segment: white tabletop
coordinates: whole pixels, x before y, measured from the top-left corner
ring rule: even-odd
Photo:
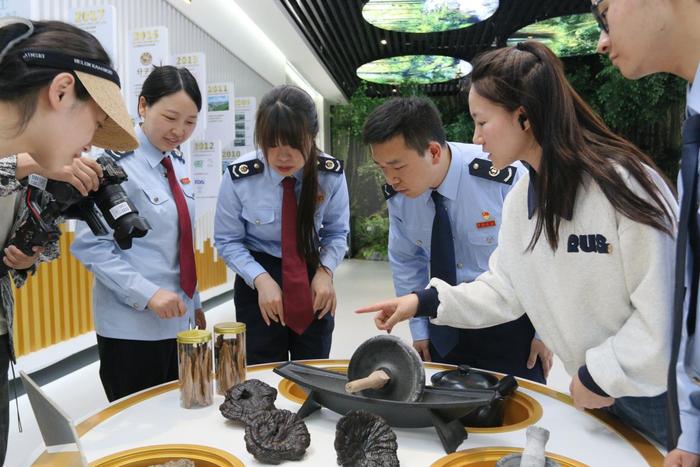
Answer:
[[[90,462],[119,451],[150,445],[169,444],[193,444],[214,447],[232,453],[246,465],[261,465],[245,449],[243,425],[226,420],[218,409],[224,397],[215,395],[213,405],[205,408],[187,409],[180,408],[179,391],[174,382],[117,401],[101,412],[85,419],[78,427],[83,449]],[[551,431],[546,451],[564,456],[590,466],[641,466],[663,462],[662,454],[651,444],[635,433],[617,424],[609,425],[590,413],[577,411],[571,404],[569,397],[538,384],[520,380],[520,391],[536,400],[542,406],[542,418],[535,423]],[[402,466],[428,466],[447,456],[433,428],[407,429],[394,428],[398,443],[398,456]],[[323,407],[305,419],[311,438],[311,444],[301,463],[306,466],[324,466],[335,465],[334,437],[339,415]],[[523,447],[525,443],[525,427],[517,430],[493,433],[471,433],[458,450],[492,446]],[[248,379],[259,379],[277,388],[283,379],[272,371],[274,364],[248,368]],[[301,406],[279,393],[275,407],[296,412]],[[307,363],[319,366],[346,365],[348,361],[312,361]],[[426,365],[426,379],[440,368],[436,365]]]

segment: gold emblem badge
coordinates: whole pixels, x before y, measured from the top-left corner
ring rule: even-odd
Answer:
[[[481,215],[484,220],[489,220],[491,216],[489,212],[487,211],[482,211]]]
[[[493,167],[492,166],[489,170],[489,174],[491,177],[495,177],[499,175],[500,174],[500,170]]]
[[[332,160],[328,160],[325,162],[325,166],[327,170],[332,170],[334,167],[334,162]]]
[[[243,175],[245,175],[249,173],[249,169],[247,165],[242,165],[241,167],[240,165],[239,172]]]
[[[148,52],[144,52],[140,57],[140,61],[143,66],[147,66],[152,64],[152,55]]]

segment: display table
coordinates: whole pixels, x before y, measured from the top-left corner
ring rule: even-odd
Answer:
[[[569,396],[535,383],[519,379],[518,394],[506,410],[506,426],[502,428],[469,429],[469,436],[454,454],[446,455],[434,428],[408,429],[394,428],[398,443],[398,456],[402,466],[494,465],[492,460],[525,445],[525,428],[534,423],[551,431],[547,450],[564,465],[625,466],[663,465],[663,454],[644,438],[599,410],[582,412],[575,409]],[[223,401],[223,396],[215,396],[213,405],[205,408],[185,409],[180,407],[177,381],[146,390],[116,402],[77,425],[83,449],[91,465],[108,465],[96,461],[118,452],[155,445],[196,445],[225,451],[241,462],[237,465],[261,465],[246,451],[243,426],[225,419],[217,409]],[[311,438],[311,444],[300,464],[306,466],[328,466],[337,464],[334,448],[335,426],[341,416],[324,408],[305,419]],[[302,389],[272,372],[275,364],[248,367],[248,379],[259,379],[278,389],[276,407],[297,412],[304,397]],[[349,362],[345,360],[316,360],[303,363],[342,371]],[[426,381],[437,371],[454,368],[448,365],[426,364]]]

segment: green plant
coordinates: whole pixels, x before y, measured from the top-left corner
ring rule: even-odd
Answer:
[[[567,69],[567,76],[578,93],[593,107],[612,130],[633,142],[649,155],[668,177],[674,181],[677,173],[680,150],[680,130],[684,108],[686,84],[680,79],[668,74],[657,74],[638,80],[625,79],[606,57],[590,56],[566,61]]]
[[[472,143],[472,141],[474,130],[474,123],[470,116],[465,108],[463,111],[457,114],[453,121],[444,124],[447,141],[464,142]],[[443,113],[443,119],[447,120],[446,116]]]
[[[377,213],[366,217],[362,217],[358,218],[353,233],[354,245],[356,252],[355,256],[363,259],[386,260],[388,255],[388,242],[389,220],[386,213]]]

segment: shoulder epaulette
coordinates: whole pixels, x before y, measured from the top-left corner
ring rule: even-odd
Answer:
[[[262,173],[263,173],[264,169],[264,165],[261,161],[257,159],[253,159],[253,160],[237,163],[232,164],[227,167],[229,171],[232,179],[235,180]]]
[[[329,157],[323,156],[319,156],[317,161],[318,169],[321,171],[337,173],[343,173],[343,161]]]
[[[134,151],[117,151],[109,149],[104,151],[106,155],[107,155],[116,161],[118,161],[125,157],[130,155],[134,153]]]
[[[494,181],[510,185],[513,183],[517,169],[516,167],[510,166],[500,170],[493,168],[491,161],[485,159],[475,158],[469,165],[469,171],[471,175],[492,181]]]
[[[184,156],[180,150],[176,148],[177,149],[173,149],[170,154],[173,158],[184,164],[185,162]]]
[[[390,184],[385,184],[383,185],[382,186],[382,192],[384,196],[385,200],[389,200],[391,198],[397,193]]]

